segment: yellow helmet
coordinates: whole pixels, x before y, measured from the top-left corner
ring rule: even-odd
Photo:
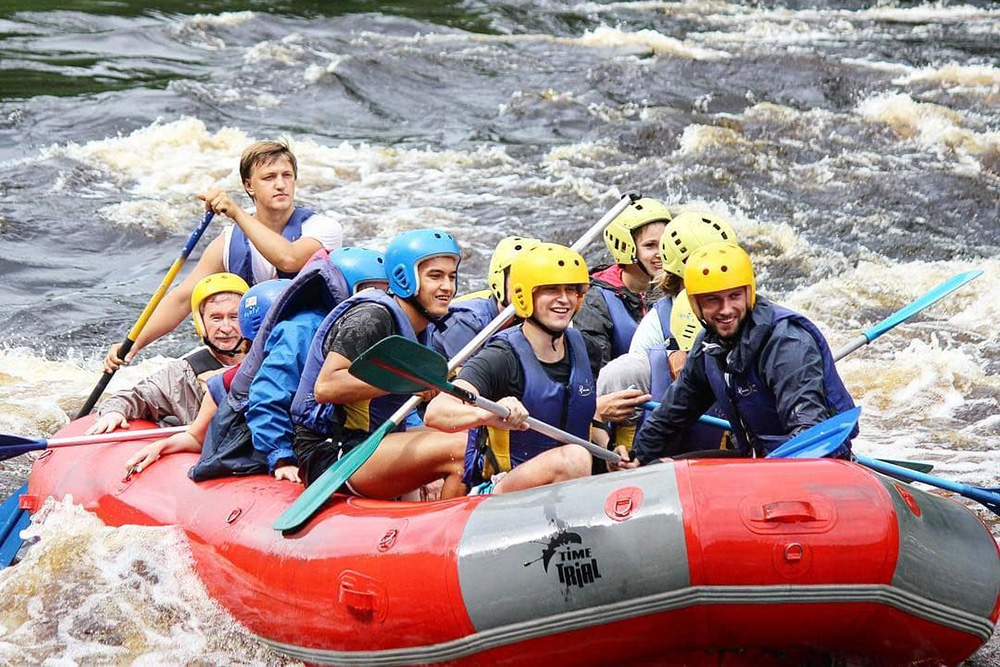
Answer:
[[[528,319],[533,313],[533,293],[539,287],[549,285],[581,285],[581,294],[585,294],[589,286],[589,274],[583,257],[576,251],[561,245],[550,243],[540,243],[535,246],[524,250],[516,255],[510,267],[510,281],[513,305],[517,316]],[[582,298],[577,305],[577,313],[582,305]]]
[[[723,218],[714,214],[700,211],[688,211],[679,214],[668,223],[660,239],[660,251],[664,270],[682,278],[684,274],[684,263],[691,254],[699,248],[707,244],[722,242],[738,243],[738,238],[730,224]]]
[[[743,286],[748,286],[748,309],[752,309],[755,303],[755,278],[751,261],[747,253],[736,244],[719,242],[704,246],[690,255],[685,265],[684,281],[690,304],[694,313],[701,320],[702,314],[694,295],[711,293]]]
[[[695,339],[703,328],[691,307],[686,291],[682,290],[675,298],[671,309],[670,326],[670,334],[674,337],[681,351],[688,352],[693,348]]]
[[[508,236],[499,241],[491,258],[488,271],[488,283],[493,296],[502,304],[506,303],[505,283],[506,273],[518,253],[528,248],[534,247],[541,243],[540,239],[515,236]]]
[[[247,283],[237,274],[220,272],[208,275],[201,279],[195,286],[191,295],[191,310],[196,331],[199,337],[204,338],[207,333],[203,322],[200,308],[203,302],[212,295],[223,293],[234,293],[242,296],[250,289]]]
[[[671,214],[667,207],[657,200],[645,197],[637,200],[614,219],[604,230],[604,239],[607,247],[615,262],[619,264],[637,264],[637,249],[632,233],[643,226],[656,222],[669,222],[672,218]]]

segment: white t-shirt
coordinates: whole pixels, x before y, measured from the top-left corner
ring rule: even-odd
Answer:
[[[338,221],[326,215],[316,213],[303,222],[301,237],[317,239],[327,251],[338,249],[342,245],[343,235],[343,229]],[[276,268],[269,262],[264,257],[254,245],[250,243],[251,262],[254,280],[254,284],[278,277]],[[230,224],[224,230],[223,263],[225,271],[229,271],[230,245],[235,224]]]
[[[647,312],[638,325],[630,345],[629,353],[648,353],[649,349],[672,338],[669,330],[665,335],[661,328],[658,314],[654,307]],[[665,296],[661,298],[671,298]]]

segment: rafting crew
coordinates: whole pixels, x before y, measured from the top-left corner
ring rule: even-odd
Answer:
[[[569,325],[578,312],[591,282],[583,257],[572,249],[552,243],[540,243],[517,254],[510,268],[510,291],[516,314],[523,322],[493,336],[481,350],[464,364],[454,384],[498,403],[511,412],[503,419],[481,408],[468,405],[447,394],[438,394],[427,407],[425,418],[427,425],[450,433],[467,433],[462,481],[476,492],[501,494],[590,475],[592,464],[591,454],[580,445],[563,443],[526,429],[528,415],[587,440],[597,406],[593,377],[582,334]]]
[[[395,334],[423,343],[428,325],[446,315],[456,290],[461,251],[453,236],[440,230],[428,229],[404,232],[388,243],[385,253],[388,293],[372,290],[362,291],[339,305],[322,321],[311,343],[291,409],[295,431],[294,448],[302,478],[307,486],[369,436],[408,400],[409,396],[388,394],[356,378],[347,371],[353,360],[380,340]],[[459,434],[449,434],[413,426],[411,421],[384,437],[371,457],[349,478],[344,490],[360,496],[390,500],[443,478],[442,499],[465,494],[461,472],[466,439]],[[425,400],[434,392],[425,392]]]
[[[255,207],[253,213],[246,212],[227,192],[216,189],[197,195],[204,201],[205,210],[228,216],[234,223],[208,245],[193,270],[180,284],[165,295],[138,336],[125,361],[130,361],[139,350],[176,328],[186,316],[187,304],[198,281],[211,273],[228,272],[238,275],[249,285],[279,277],[290,278],[297,274],[315,252],[321,249],[332,250],[341,246],[343,233],[340,223],[327,215],[318,214],[294,204],[298,162],[286,142],[258,141],[245,148],[239,160],[239,174],[245,191]],[[123,362],[118,355],[121,343],[112,345],[105,357],[105,372],[114,372]]]
[[[215,273],[202,278],[191,291],[190,312],[195,329],[203,344],[170,362],[160,370],[145,378],[129,389],[117,392],[104,401],[98,410],[96,421],[86,430],[86,434],[104,433],[128,427],[130,419],[147,419],[165,427],[190,423],[198,414],[209,377],[241,362],[248,345],[241,332],[239,317],[240,299],[249,288],[243,279],[231,273]]]
[[[731,425],[739,453],[745,456],[765,456],[793,436],[855,405],[836,370],[830,349],[822,333],[807,318],[758,296],[752,262],[745,251],[733,243],[716,243],[702,247],[687,259],[683,278],[692,310],[705,328],[676,380],[668,388],[659,407],[645,420],[630,451],[625,446],[616,449],[624,462],[612,465],[618,470],[652,462],[660,458],[684,454],[683,432],[716,402],[723,406]],[[830,456],[847,459],[850,454],[850,438]],[[850,437],[858,433],[856,425]]]
[[[655,278],[661,270],[660,239],[666,225],[672,218],[669,208],[657,200],[645,197],[636,201],[609,224],[604,231],[605,244],[614,261],[611,265],[599,267],[591,274],[591,289],[587,294],[579,313],[574,319],[574,327],[593,342],[592,367],[595,377],[610,360],[628,352],[634,334],[640,321],[646,314],[657,294],[653,287]]]

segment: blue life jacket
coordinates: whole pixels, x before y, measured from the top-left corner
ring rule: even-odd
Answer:
[[[599,290],[607,305],[612,323],[612,359],[628,352],[638,324],[614,290],[603,287],[599,285],[595,285],[591,288]]]
[[[340,270],[323,259],[316,259],[305,266],[282,293],[272,306],[261,325],[250,349],[232,382],[227,400],[234,409],[241,411],[245,409],[248,399],[250,384],[263,360],[265,343],[274,326],[301,311],[318,309],[329,312],[350,296],[350,290]]]
[[[437,322],[433,322],[428,326],[427,333],[428,345],[449,359],[453,357],[495,318],[499,315],[498,302],[492,297],[485,297],[460,300],[449,305],[449,314]]]
[[[574,329],[567,329],[564,333],[571,365],[571,371],[568,384],[561,384],[553,381],[537,358],[530,344],[523,334],[521,325],[499,332],[495,337],[505,340],[513,349],[523,373],[525,382],[523,395],[519,399],[531,415],[541,421],[589,441],[591,423],[596,409],[596,393],[592,374],[582,334]],[[487,428],[487,441],[490,452],[481,451],[478,445],[484,426],[470,429],[466,453],[464,479],[471,481],[490,477],[496,472],[507,471],[543,452],[562,445],[559,441],[533,431],[512,431],[501,429]]]
[[[391,394],[343,405],[317,402],[315,395],[315,384],[325,360],[323,345],[330,328],[350,309],[362,303],[376,303],[388,309],[392,315],[399,334],[411,340],[419,342],[408,316],[393,297],[380,290],[364,290],[338,305],[321,323],[313,339],[298,387],[290,409],[294,426],[302,426],[324,437],[340,438],[343,430],[369,433],[383,423],[411,397],[407,394]]]
[[[790,439],[778,415],[776,399],[759,374],[756,363],[752,364],[749,371],[736,376],[724,375],[719,363],[707,353],[704,357],[707,377],[717,400],[717,405],[721,406],[732,427],[741,451],[748,456],[752,450],[762,457]],[[828,406],[836,415],[854,407],[854,403],[836,370],[833,356],[823,335],[813,323],[803,316],[780,306],[774,306],[772,325],[788,319],[803,327],[817,343],[823,360],[823,385]],[[838,457],[851,449],[849,440],[831,456]],[[858,428],[856,424],[849,437],[858,435]]]
[[[672,345],[668,349],[675,350],[679,349],[676,339],[671,330],[671,319],[673,300],[673,296],[665,295],[653,304],[653,309],[656,311],[662,334],[663,340],[668,342]],[[657,395],[658,394],[654,394],[654,399]]]
[[[217,406],[220,405],[227,395],[227,392],[224,385],[223,375],[222,373],[218,373],[208,378],[206,382],[206,387],[208,392]]]
[[[249,238],[238,225],[234,225],[230,240],[228,259],[229,272],[240,276],[252,287],[255,283],[253,273]],[[296,206],[292,215],[281,232],[281,236],[291,243],[301,238],[303,223],[315,214],[311,210]],[[278,271],[278,278],[294,278],[297,273],[289,273]]]

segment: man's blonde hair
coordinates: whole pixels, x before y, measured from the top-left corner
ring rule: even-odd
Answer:
[[[240,174],[241,180],[244,185],[249,181],[254,168],[269,165],[283,157],[288,159],[292,167],[293,174],[297,179],[297,161],[286,140],[283,139],[279,141],[267,140],[254,142],[243,151],[240,161]]]

